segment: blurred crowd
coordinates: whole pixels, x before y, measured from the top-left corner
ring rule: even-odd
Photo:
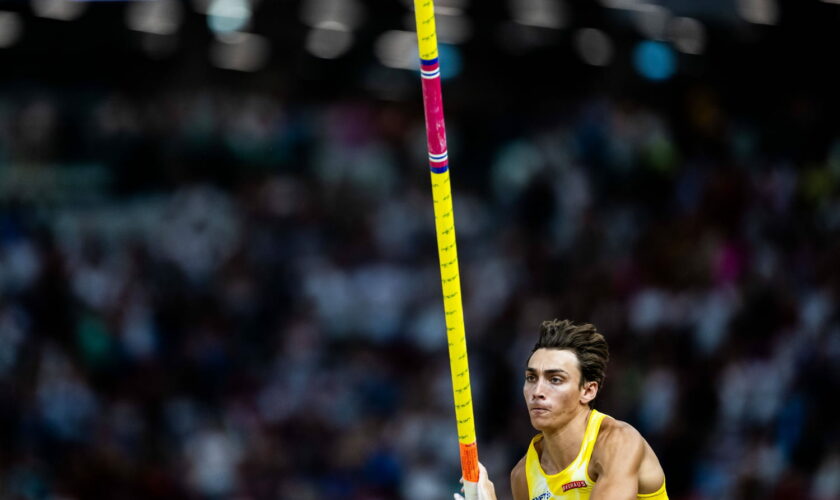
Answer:
[[[17,90],[0,96],[0,498],[17,500],[114,498],[444,500],[459,488],[460,473],[420,104],[351,99],[295,104],[275,94],[204,88],[136,95],[97,91]],[[730,112],[708,91],[698,91],[677,114],[638,100],[591,96],[577,103],[478,120],[456,110],[448,118],[454,199],[480,456],[504,498],[510,467],[523,455],[532,433],[520,394],[524,365],[541,321],[557,317],[595,323],[611,345],[611,363],[596,408],[635,425],[650,442],[665,469],[670,497],[677,499],[840,499],[840,439],[831,396],[840,388],[840,136],[813,141],[820,106],[792,101],[775,125]]]

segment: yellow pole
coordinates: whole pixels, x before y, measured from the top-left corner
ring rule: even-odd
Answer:
[[[438,249],[454,401],[465,494],[467,500],[477,500],[476,484],[479,478],[478,459],[469,372],[457,253],[455,227],[447,151],[434,13],[433,0],[414,0],[427,135]]]

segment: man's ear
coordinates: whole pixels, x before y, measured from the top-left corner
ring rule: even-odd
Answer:
[[[597,395],[599,388],[598,381],[588,381],[590,382],[585,382],[581,388],[581,392],[580,401],[583,404],[587,404],[593,400]]]

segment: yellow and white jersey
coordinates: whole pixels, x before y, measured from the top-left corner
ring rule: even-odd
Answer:
[[[588,468],[591,457],[599,432],[602,421],[606,415],[593,409],[589,418],[579,453],[572,463],[559,473],[548,475],[542,469],[539,456],[534,445],[543,439],[543,435],[539,434],[532,439],[527,452],[525,468],[530,500],[549,500],[553,499],[574,500],[589,500],[594,482],[588,475]],[[664,482],[657,492],[646,494],[638,494],[637,499],[654,500],[668,500]]]

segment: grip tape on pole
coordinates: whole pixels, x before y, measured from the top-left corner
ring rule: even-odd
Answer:
[[[463,476],[466,481],[474,482],[478,482],[479,476],[477,446],[475,442],[468,444],[459,443]]]

